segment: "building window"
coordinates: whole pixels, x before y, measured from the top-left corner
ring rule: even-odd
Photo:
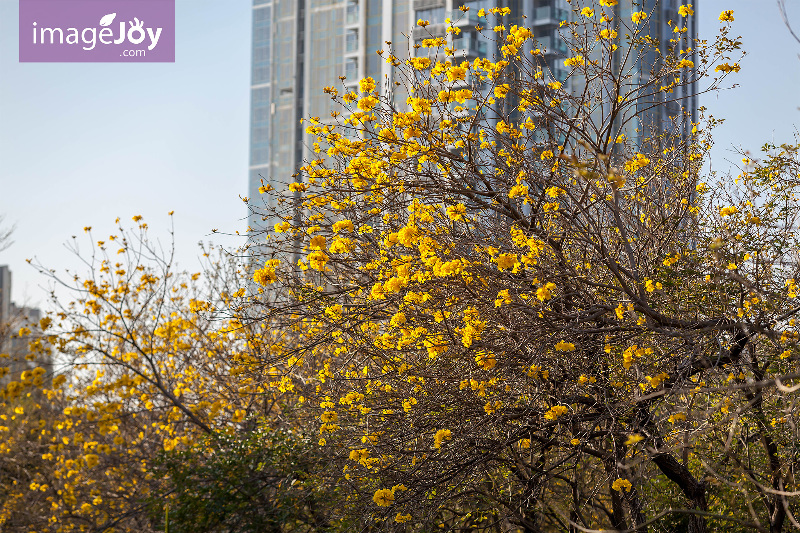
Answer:
[[[354,24],[358,22],[359,16],[359,6],[357,1],[353,0],[348,0],[346,10],[346,24]]]
[[[441,7],[429,8],[415,11],[415,20],[426,20],[433,24],[437,24],[444,23],[445,15],[445,10],[444,6],[439,6]]]
[[[346,38],[346,52],[354,52],[358,50],[358,30],[351,29],[347,31]]]
[[[345,75],[348,82],[352,82],[357,81],[358,75],[358,62],[357,58],[347,58],[345,65]]]

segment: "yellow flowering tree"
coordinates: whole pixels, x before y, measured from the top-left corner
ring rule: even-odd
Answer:
[[[169,254],[147,238],[147,224],[135,216],[136,227],[97,241],[86,227],[92,253],[86,258],[87,274],[62,279],[49,270],[43,272],[64,286],[50,304],[54,311],[29,335],[29,360],[54,356],[55,376],[41,367],[8,376],[0,393],[1,468],[4,481],[0,499],[0,528],[4,531],[163,531],[168,509],[172,510],[171,531],[213,531],[231,524],[247,525],[257,532],[279,521],[315,524],[323,514],[319,506],[308,502],[319,498],[323,487],[308,484],[315,455],[305,451],[303,436],[283,419],[292,409],[292,402],[285,400],[288,385],[276,369],[255,375],[253,362],[281,336],[260,323],[247,326],[233,316],[244,293],[234,264],[210,251],[205,272],[193,274],[177,271]]]
[[[308,406],[301,411],[330,461],[329,478],[348,493],[340,509],[354,510],[368,527],[486,529],[506,524],[525,531],[644,529],[651,523],[678,523],[690,531],[707,531],[709,525],[780,530],[795,510],[791,455],[794,451],[793,397],[784,383],[796,378],[795,275],[795,188],[796,148],[776,147],[763,162],[748,162],[736,183],[700,174],[714,119],[687,125],[681,111],[658,129],[643,128],[632,141],[630,124],[644,121],[648,107],[676,100],[677,90],[704,79],[713,87],[738,70],[730,65],[741,44],[729,36],[730,12],[717,39],[666,47],[645,82],[635,76],[656,44],[648,35],[648,11],[620,21],[606,2],[575,7],[575,22],[561,23],[575,49],[564,60],[576,93],[542,66],[540,46],[531,30],[508,23],[506,9],[478,13],[484,33],[499,41],[502,57],[467,61],[454,55],[444,39],[424,39],[406,64],[384,51],[408,97],[376,93],[374,80],[363,80],[358,90],[325,88],[343,111],[311,119],[307,129],[318,157],[303,165],[289,199],[276,189],[275,210],[261,212],[280,221],[263,237],[270,252],[247,318],[293,332],[277,350],[262,353],[262,366],[280,365]],[[684,29],[675,25],[676,44]],[[680,17],[694,16],[688,5]]]

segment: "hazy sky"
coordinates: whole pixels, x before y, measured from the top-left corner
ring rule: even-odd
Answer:
[[[251,0],[176,0],[176,60],[175,64],[18,64],[18,0],[0,0],[0,213],[17,225],[12,248],[0,253],[0,264],[10,264],[14,275],[14,300],[44,304],[43,280],[24,260],[34,257],[52,269],[79,268],[78,262],[63,246],[74,235],[84,239],[83,226],[93,226],[96,238],[106,238],[113,230],[116,216],[128,222],[133,215],[143,215],[154,234],[168,241],[168,212],[174,210],[177,255],[184,268],[196,269],[197,241],[209,241],[212,228],[230,232],[245,228],[246,209],[239,197],[247,193],[250,33]],[[734,31],[741,35],[748,53],[736,78],[741,88],[703,97],[700,103],[726,122],[717,130],[713,161],[715,169],[727,168],[726,159],[739,160],[730,150],[733,145],[755,150],[767,140],[791,141],[795,126],[800,127],[800,46],[783,26],[774,0],[694,0],[702,37],[711,39],[719,24],[716,18],[722,9],[735,9]],[[800,0],[788,0],[789,16],[800,31]],[[237,241],[214,236],[214,241],[233,246]]]

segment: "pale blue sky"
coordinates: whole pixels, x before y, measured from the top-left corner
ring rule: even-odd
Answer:
[[[56,270],[80,266],[62,245],[74,235],[84,238],[82,227],[92,225],[97,238],[107,238],[117,216],[128,222],[133,215],[142,214],[155,234],[166,240],[169,211],[174,210],[178,259],[185,268],[196,269],[197,241],[209,240],[212,227],[231,232],[245,228],[246,209],[238,196],[247,194],[247,182],[250,33],[250,0],[176,0],[176,63],[167,64],[18,64],[18,0],[0,0],[0,212],[17,225],[14,246],[0,254],[0,264],[9,264],[14,272],[14,299],[36,304],[44,302],[43,281],[24,260],[33,256]],[[729,150],[734,145],[755,150],[766,140],[789,141],[796,126],[800,126],[800,45],[792,40],[781,21],[774,0],[696,0],[702,35],[710,39],[718,27],[717,16],[722,9],[735,9],[734,31],[742,35],[748,53],[736,78],[742,87],[700,99],[715,116],[728,119],[717,131],[713,160],[714,168],[728,168],[725,159],[739,160]],[[790,16],[800,31],[800,0],[788,0]],[[235,240],[214,237],[215,242],[233,245]]]

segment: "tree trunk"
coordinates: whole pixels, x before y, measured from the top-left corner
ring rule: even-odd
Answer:
[[[653,461],[657,465],[664,475],[679,486],[689,501],[690,507],[699,511],[708,511],[708,506],[705,493],[706,488],[704,482],[696,480],[686,466],[681,463],[669,453],[660,453],[653,456]],[[706,524],[705,517],[700,515],[690,514],[689,519],[688,533],[707,533],[708,530]]]

